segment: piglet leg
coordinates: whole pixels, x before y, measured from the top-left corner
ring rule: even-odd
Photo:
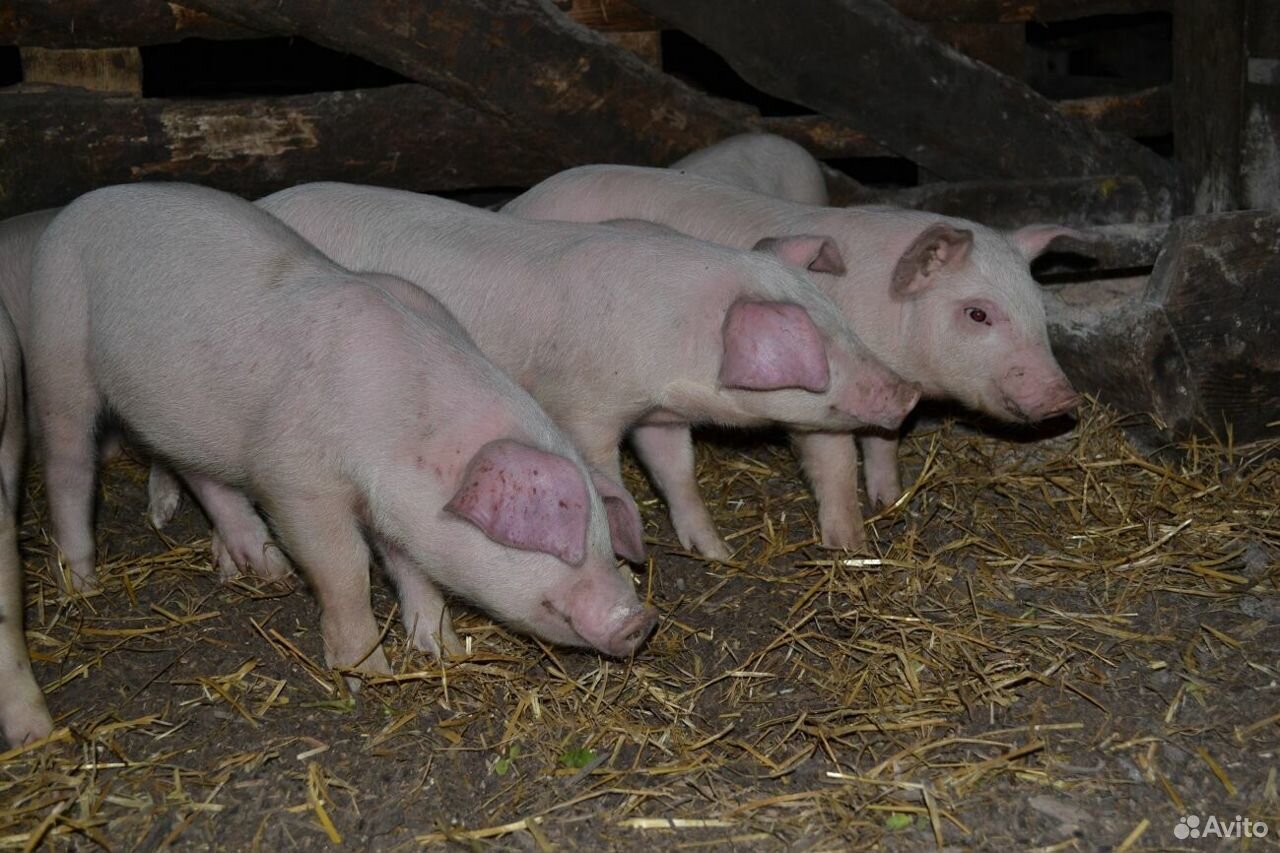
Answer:
[[[818,505],[822,546],[829,548],[848,550],[860,550],[865,544],[862,512],[857,490],[857,450],[852,433],[805,432],[791,434],[792,443],[803,469],[813,488]]]
[[[677,536],[682,546],[714,560],[728,560],[732,552],[721,538],[697,488],[694,448],[690,430],[687,426],[641,425],[632,430],[632,442],[637,455],[666,501]]]
[[[91,431],[98,405],[91,399],[78,400],[82,405],[43,420],[41,428],[46,452],[44,462],[50,518],[54,541],[63,558],[71,588],[82,593],[96,589],[100,586],[95,570],[95,544],[93,530],[93,517],[96,481],[96,442]]]
[[[199,474],[188,473],[183,475],[185,482],[205,512],[213,529],[211,536],[211,548],[223,580],[229,580],[243,573],[249,573],[267,580],[280,581],[288,577],[291,571],[291,563],[271,540],[266,525],[244,493]]]
[[[53,726],[42,693],[33,676],[23,633],[22,566],[17,543],[17,512],[23,426],[20,395],[16,400],[11,399],[0,445],[0,478],[3,482],[3,492],[0,496],[0,685],[0,731],[10,745],[20,746],[49,734]]]
[[[868,434],[858,436],[863,454],[863,471],[869,499],[873,507],[881,507],[889,505],[896,501],[902,494],[898,457],[899,440],[896,435],[890,438]]]
[[[401,607],[401,618],[406,631],[416,649],[429,652],[438,658],[462,655],[463,645],[454,631],[444,598],[438,587],[427,578],[402,549],[388,542],[382,541],[377,546],[384,567],[397,589]]]
[[[369,570],[371,555],[352,509],[350,496],[319,492],[309,494],[295,488],[288,499],[277,502],[268,509],[278,527],[287,548],[307,574],[321,610],[321,628],[327,664],[332,667],[352,668],[375,674],[390,674],[390,667],[380,642],[380,632],[371,607]],[[358,687],[358,679],[347,679],[353,689]],[[269,493],[284,494],[285,488],[276,488]]]

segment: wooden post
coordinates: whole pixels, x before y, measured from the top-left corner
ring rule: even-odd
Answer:
[[[1276,419],[1280,410],[1280,356],[1276,348],[1280,309],[1280,214],[1268,211],[1243,211],[1184,218],[1174,222],[1149,278],[1080,284],[1049,292],[1046,299],[1051,339],[1060,363],[1079,390],[1095,394],[1124,411],[1152,413],[1164,428],[1150,435],[1156,443],[1200,434],[1240,443],[1277,437]]]
[[[1247,25],[1248,41],[1247,80],[1245,90],[1245,114],[1240,166],[1243,203],[1248,208],[1280,208],[1280,4],[1272,0],[1251,0]]]
[[[1241,198],[1240,156],[1245,74],[1245,38],[1246,0],[1175,0],[1173,28],[1173,105],[1175,157],[1188,183],[1186,200],[1192,212],[1205,213],[1238,209]]]

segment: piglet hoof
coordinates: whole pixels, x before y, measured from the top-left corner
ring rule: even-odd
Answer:
[[[822,548],[845,551],[860,551],[864,549],[866,544],[865,533],[860,524],[855,525],[848,520],[843,520],[838,524],[823,524],[821,542]]]
[[[89,595],[101,591],[102,586],[92,562],[70,561],[65,561],[57,567],[57,573],[62,579],[62,586],[68,593],[83,595]]]
[[[152,464],[148,480],[148,518],[154,529],[161,530],[171,522],[180,507],[182,498],[182,490],[175,476],[162,466]]]
[[[21,747],[48,736],[52,732],[53,722],[41,699],[28,700],[24,698],[0,710],[0,728],[3,732],[5,741],[13,748]]]
[[[227,540],[215,529],[211,534],[211,549],[222,580],[226,583],[243,574],[249,574],[264,580],[286,584],[292,573],[292,564],[274,543],[251,536]]]
[[[439,660],[461,657],[465,654],[465,647],[453,628],[448,612],[444,611],[442,622],[435,625],[415,625],[412,634],[414,648],[430,654]]]
[[[732,552],[725,542],[713,531],[694,531],[679,535],[679,539],[683,547],[700,555],[707,559],[722,562],[728,561],[732,557]]]
[[[345,667],[341,664],[330,662],[331,667],[353,669],[366,675],[376,676],[383,675],[391,675],[392,671],[384,650],[380,644],[364,660],[352,667]],[[364,679],[357,675],[346,675],[344,677],[349,691],[354,695],[360,692],[364,684]]]
[[[872,506],[878,509],[893,505],[902,495],[904,491],[896,477],[891,480],[883,482],[872,480],[867,483],[867,494]]]

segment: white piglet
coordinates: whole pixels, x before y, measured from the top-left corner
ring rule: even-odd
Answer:
[[[832,236],[831,257],[809,267],[817,283],[838,305],[859,338],[894,371],[922,386],[924,397],[955,399],[977,410],[1009,421],[1033,421],[1068,412],[1078,398],[1051,352],[1041,296],[1028,265],[1057,236],[1080,234],[1058,226],[1034,226],[1002,233],[974,222],[930,213],[888,208],[834,208],[792,202],[733,186],[721,180],[664,169],[600,165],[575,168],[553,176],[510,202],[503,211],[520,217],[587,222],[624,218],[649,220],[704,239],[741,247],[800,233]],[[857,451],[848,434],[812,432],[794,434],[794,443],[818,499],[823,543],[829,547],[858,548],[865,542],[857,490]],[[863,436],[864,472],[870,497],[875,504],[893,503],[902,493],[895,434]],[[690,158],[684,170],[706,168],[710,158]],[[755,186],[773,186],[766,177]]]
[[[656,616],[614,566],[610,522],[621,527],[613,537],[640,542],[640,517],[626,493],[587,468],[572,445],[531,398],[482,355],[446,308],[394,276],[348,273],[261,209],[224,193],[185,184],[115,186],[87,194],[66,208],[43,235],[33,265],[30,387],[43,439],[44,472],[55,540],[77,585],[95,583],[92,515],[95,475],[94,424],[108,414],[200,494],[235,517],[254,517],[255,503],[271,518],[283,547],[312,584],[319,603],[326,659],[331,665],[387,672],[369,597],[371,545],[400,589],[406,625],[419,648],[456,650],[441,588],[477,604],[511,625],[556,643],[593,647],[611,655],[629,655],[652,629]]]
[[[918,389],[884,367],[855,338],[837,307],[810,281],[802,268],[826,263],[833,247],[827,238],[796,234],[768,243],[765,251],[737,251],[655,228],[588,227],[524,221],[429,196],[383,188],[311,183],[277,193],[258,202],[341,264],[403,276],[441,299],[471,333],[483,351],[534,395],[592,463],[609,475],[619,475],[618,446],[627,430],[640,423],[636,451],[668,499],[681,543],[717,558],[729,554],[696,490],[687,424],[710,422],[733,426],[780,425],[806,430],[849,429],[866,423],[894,429],[918,400]]]

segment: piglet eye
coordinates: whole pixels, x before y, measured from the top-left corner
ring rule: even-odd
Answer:
[[[987,323],[987,314],[981,309],[973,307],[965,308],[965,312],[970,319],[978,323]]]

